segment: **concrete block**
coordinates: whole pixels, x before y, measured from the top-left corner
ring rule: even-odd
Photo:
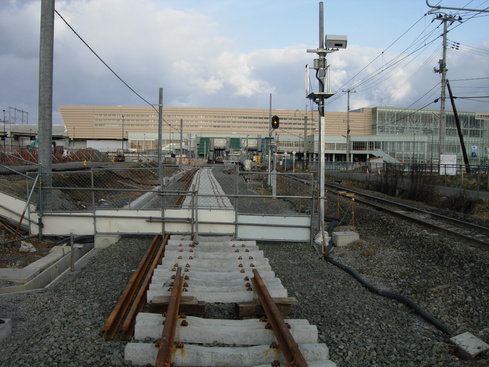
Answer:
[[[104,235],[99,234],[95,235],[95,248],[105,248],[119,241],[121,237],[120,235]]]
[[[11,335],[12,329],[12,324],[11,319],[1,319],[0,317],[0,343],[1,343]]]
[[[359,234],[355,232],[351,231],[347,231],[343,232],[333,232],[332,237],[334,245],[339,247],[343,247],[348,245],[358,240],[359,240]]]
[[[475,336],[469,332],[466,332],[453,337],[449,340],[457,346],[457,353],[464,359],[473,359],[479,354],[485,351],[489,350],[489,345]]]
[[[177,323],[175,334],[175,339],[186,344],[209,344],[213,343],[243,345],[253,345],[264,344],[269,345],[276,340],[272,330],[266,328],[267,323],[256,319],[237,320],[207,319],[190,316],[186,317],[187,324],[182,327],[180,319]],[[147,338],[157,339],[161,337],[164,325],[163,324],[164,318],[161,314],[139,313],[136,320],[134,339],[139,340],[143,340]],[[286,322],[291,326],[290,331],[295,341],[301,344],[309,344],[318,343],[318,331],[316,326],[310,325],[307,320],[299,319],[287,319]],[[236,333],[239,328],[240,332]]]
[[[175,365],[186,366],[235,366],[239,365],[252,366],[266,365],[270,366],[273,361],[277,360],[284,365],[286,364],[281,352],[277,347],[272,349],[267,345],[261,345],[246,347],[207,347],[199,345],[187,344],[184,350],[175,349],[172,356],[172,361]],[[133,365],[145,365],[149,364],[153,365],[156,359],[158,351],[154,344],[142,343],[128,343],[125,348],[125,361],[131,361]],[[323,366],[332,367],[336,365],[329,360],[329,348],[324,344],[299,344],[299,347],[308,365],[315,362],[314,366]]]

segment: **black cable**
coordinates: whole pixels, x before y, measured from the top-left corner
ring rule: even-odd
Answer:
[[[325,260],[336,266],[349,274],[353,277],[358,281],[366,288],[373,293],[389,298],[395,299],[413,309],[417,313],[424,318],[433,325],[443,332],[451,336],[455,335],[454,331],[453,331],[439,320],[430,314],[420,306],[413,301],[407,297],[377,288],[362,278],[356,271],[349,267],[334,260],[329,256],[325,256]]]
[[[145,99],[139,94],[130,86],[99,56],[88,44],[74,29],[61,15],[56,9],[55,11],[56,13],[72,31],[85,45],[111,72],[129,89],[137,96],[143,101],[154,109],[158,114],[158,111],[153,104],[152,104]],[[172,126],[163,117],[162,119],[165,123],[172,128],[181,133],[179,129]]]
[[[74,29],[61,15],[56,9],[55,11],[56,13],[73,32],[85,45],[110,71],[129,89],[142,100],[156,110],[156,108],[139,94],[131,87],[112,69],[85,41]]]

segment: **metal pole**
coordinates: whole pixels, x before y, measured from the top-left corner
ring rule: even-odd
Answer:
[[[353,162],[353,160],[351,156],[351,147],[350,126],[350,93],[355,93],[355,91],[351,91],[349,88],[346,92],[347,92],[347,119],[346,144],[347,144],[346,149],[346,153],[347,157],[346,162]]]
[[[308,168],[308,159],[307,154],[308,156],[308,152],[307,135],[307,104],[306,107],[306,114],[304,117],[304,139],[303,144],[304,158],[303,156],[304,162],[304,170],[307,170]]]
[[[268,147],[268,185],[271,185],[271,156],[272,152],[271,145],[271,137],[272,133],[271,126],[272,111],[271,113],[272,107],[272,94],[270,94],[269,101],[269,111],[268,130],[269,134]]]
[[[4,152],[5,154],[6,146],[6,138],[7,136],[6,129],[5,112],[5,110],[3,110],[3,115],[4,115],[3,119],[4,125]]]
[[[158,106],[159,104],[158,117],[158,150],[157,155],[158,171],[160,186],[162,187],[163,182],[162,171],[162,132],[163,110],[163,88],[159,88],[159,99]]]
[[[52,178],[51,174],[52,170],[52,112],[53,78],[53,60],[54,38],[54,18],[55,0],[42,0],[41,5],[40,44],[39,73],[38,120],[39,131],[38,135],[39,139],[38,151],[39,157],[39,162],[45,174],[42,181],[44,186],[52,187]],[[50,210],[52,207],[51,194],[50,190],[46,190],[42,196],[41,211]]]
[[[180,165],[184,164],[183,163],[182,158],[183,160],[183,119],[180,119]]]
[[[441,85],[440,118],[439,146],[439,153],[440,155],[445,153],[445,144],[446,122],[446,70],[447,72],[446,64],[447,38],[448,18],[445,16],[443,20],[444,25],[443,38],[443,53],[442,60],[440,60],[440,70],[442,77]]]
[[[319,195],[320,199],[319,212],[319,222],[320,232],[323,233],[324,229],[324,217],[325,209],[324,200],[325,190],[324,186],[325,182],[325,161],[324,150],[325,130],[324,107],[324,94],[320,95],[318,111],[319,109],[320,121],[320,142],[319,149],[320,159],[319,182]],[[319,55],[319,63],[320,67],[318,75],[321,82],[319,84],[319,92],[324,93],[324,88],[326,59],[325,53],[321,52]],[[323,2],[319,2],[319,49],[324,51],[324,25]]]
[[[122,141],[121,146],[122,150],[124,151],[124,116],[122,113],[122,130],[121,143]]]

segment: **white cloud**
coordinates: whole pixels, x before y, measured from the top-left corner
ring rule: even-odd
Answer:
[[[247,48],[255,42],[257,47],[248,52],[240,51],[240,39],[230,39],[222,28],[225,22],[195,9],[176,10],[173,1],[137,0],[56,0],[56,8],[78,33],[119,76],[151,103],[157,103],[158,88],[163,87],[165,104],[175,106],[261,108],[268,108],[269,93],[273,94],[274,108],[301,108],[308,103],[304,95],[304,65],[312,64],[317,55],[305,52],[310,46],[302,45],[279,48],[263,48],[260,39],[247,40]],[[350,41],[348,48],[328,55],[332,90],[337,92],[328,109],[344,111],[346,107],[346,97],[341,90],[348,88],[358,90],[351,98],[351,105],[357,107],[391,104],[406,108],[426,93],[441,79],[432,70],[442,53],[434,50],[434,55],[410,55],[400,67],[389,69],[385,66],[396,56],[375,48],[358,46]],[[141,105],[145,104],[118,80],[87,48],[56,15],[55,22],[54,107],[65,104],[94,105]],[[22,106],[34,117],[37,111],[37,80],[38,66],[40,1],[19,1],[0,2],[0,61],[2,65],[2,83],[10,87],[0,89],[0,98],[6,106]],[[462,50],[449,52],[449,79],[466,79],[489,74],[489,66],[483,55],[469,54]],[[489,93],[486,80],[485,89],[462,89],[468,86],[476,86],[476,82],[453,82],[452,86],[459,94],[484,95]],[[461,100],[457,102],[474,109],[484,110],[484,104]],[[426,96],[414,107],[420,107],[429,101]],[[317,89],[317,81],[311,72],[312,85]],[[279,32],[281,37],[287,37],[288,28]],[[249,35],[257,28],[250,24]],[[479,46],[489,50],[489,44]]]

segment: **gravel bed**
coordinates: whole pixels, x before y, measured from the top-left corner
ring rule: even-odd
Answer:
[[[0,317],[12,319],[12,336],[0,344],[0,366],[10,367],[19,366],[61,366],[65,367],[76,366],[122,366],[123,362],[124,343],[107,341],[102,338],[104,323],[150,243],[151,237],[139,237],[125,237],[115,245],[103,250],[94,250],[88,257],[77,264],[75,272],[67,272],[56,282],[49,287],[42,290],[5,295],[0,295]]]
[[[291,296],[296,296],[299,302],[290,316],[294,318],[306,318],[319,329],[320,341],[330,346],[331,360],[341,366],[489,366],[489,354],[482,355],[475,361],[462,361],[453,355],[453,348],[448,341],[449,336],[441,332],[401,303],[371,293],[346,273],[322,258],[312,245],[300,243],[258,243]],[[13,335],[0,345],[0,366],[122,366],[125,342],[104,341],[102,337],[104,323],[150,242],[150,237],[124,237],[115,245],[92,253],[73,273],[67,273],[54,284],[44,290],[0,296],[0,317],[13,319]],[[468,331],[489,343],[489,253],[441,235],[437,235],[398,221],[383,214],[358,206],[355,214],[356,224],[361,240],[343,248],[334,248],[331,253],[332,258],[358,271],[365,279],[381,288],[407,296],[440,320],[457,334]]]

